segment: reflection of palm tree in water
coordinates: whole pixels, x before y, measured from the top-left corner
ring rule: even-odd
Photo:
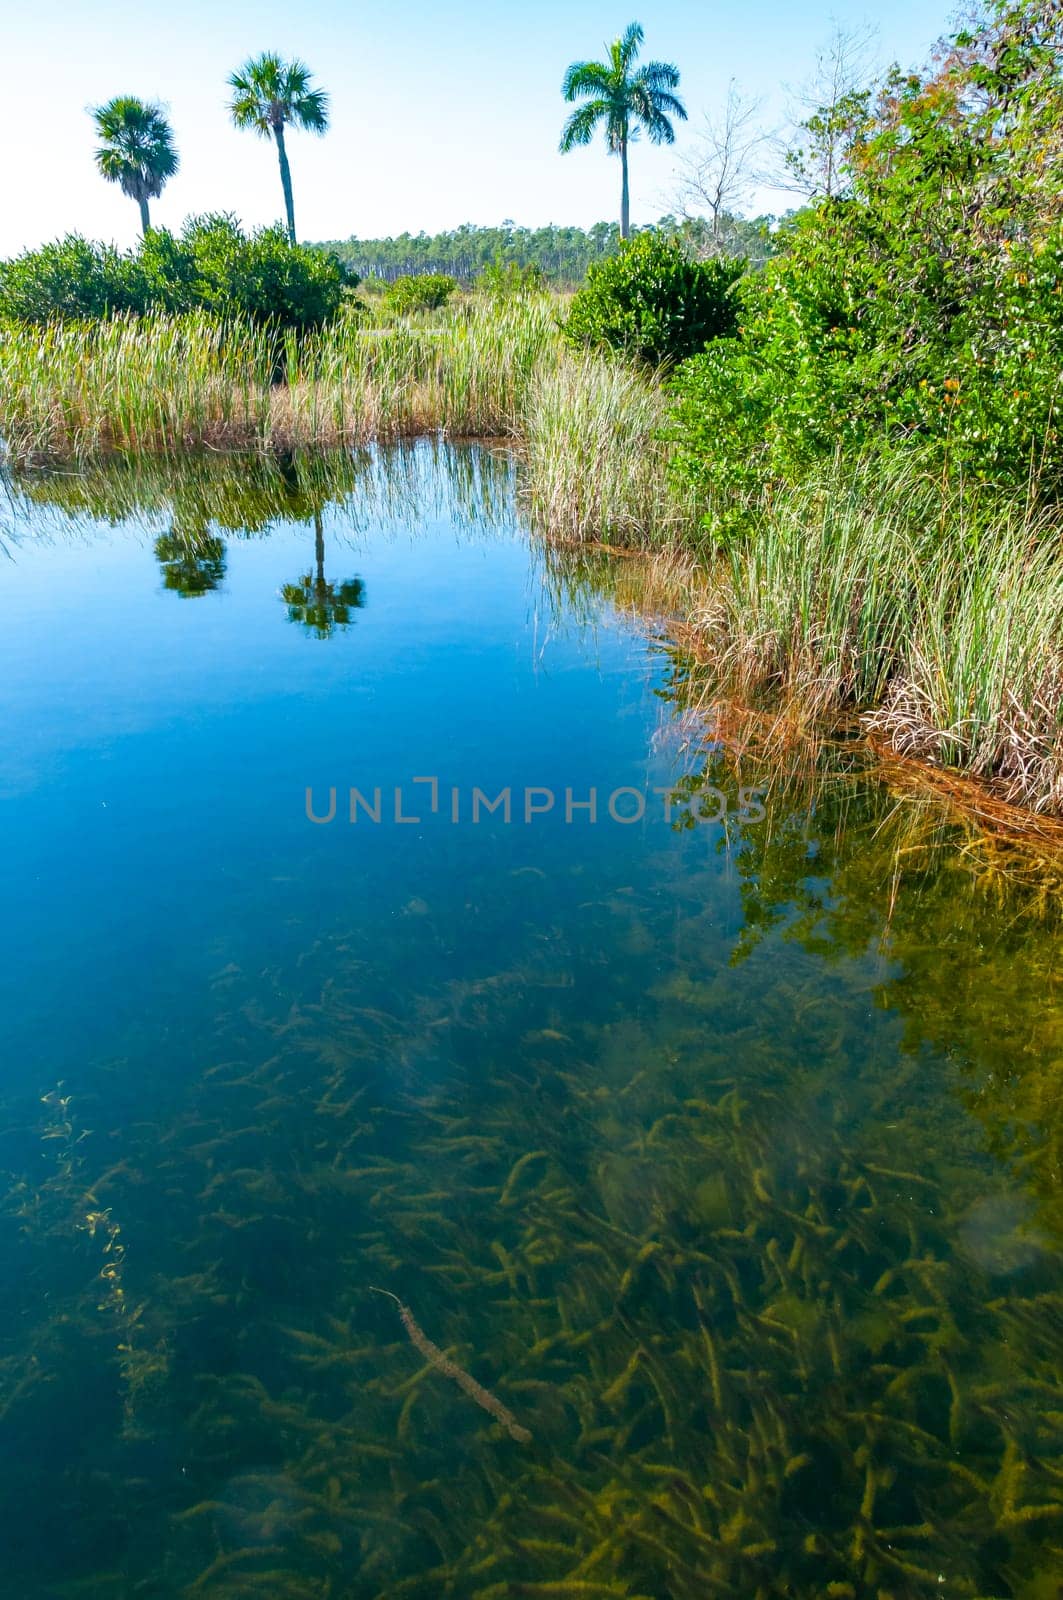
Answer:
[[[281,590],[281,597],[287,605],[289,620],[300,624],[319,639],[328,638],[336,628],[344,629],[352,622],[351,613],[364,605],[364,582],[359,578],[348,579],[337,585],[326,579],[324,568],[324,535],[320,508],[314,508],[313,515],[315,534],[315,570],[303,575],[297,582],[284,585]]]
[[[164,588],[176,592],[183,598],[196,597],[217,589],[224,579],[226,570],[226,549],[224,541],[204,528],[181,529],[176,521],[169,532],[160,536],[155,541],[154,552],[162,570]]]
[[[226,543],[214,528],[242,537],[268,533],[271,523],[313,521],[315,532],[315,565],[298,580],[280,589],[290,618],[323,639],[351,624],[353,612],[364,604],[364,585],[358,577],[334,584],[325,577],[323,508],[342,499],[351,489],[357,474],[354,462],[347,459],[346,470],[338,471],[332,462],[324,472],[316,460],[301,460],[289,451],[270,458],[267,470],[256,464],[262,476],[240,472],[218,478],[197,476],[175,485],[170,498],[171,520],[169,531],[155,539],[154,551],[162,570],[164,587],[188,598],[218,589],[226,576]]]

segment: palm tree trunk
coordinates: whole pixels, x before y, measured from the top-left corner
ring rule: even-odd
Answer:
[[[147,200],[142,198],[139,202],[141,221],[142,234],[146,235],[150,228],[149,206]]]
[[[290,243],[294,245],[296,241],[293,198],[290,171],[287,157],[282,123],[274,123],[273,128],[277,146],[281,179],[286,211],[287,226]]]
[[[621,240],[628,240],[630,233],[630,210],[629,187],[628,154],[628,145],[627,138],[623,137],[620,143],[620,152],[622,172],[621,212],[620,227]]]
[[[316,585],[319,594],[323,593],[325,588],[323,523],[320,510],[314,510],[315,543]]]

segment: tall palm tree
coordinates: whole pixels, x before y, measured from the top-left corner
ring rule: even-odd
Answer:
[[[104,179],[120,184],[122,192],[139,203],[142,231],[146,234],[150,227],[148,200],[159,197],[166,181],[177,172],[179,161],[170,125],[159,105],[128,96],[119,96],[91,110],[101,142],[95,156],[97,166]]]
[[[298,60],[287,62],[275,54],[265,53],[248,61],[227,80],[233,92],[230,108],[233,122],[238,129],[250,129],[262,136],[275,138],[286,211],[289,240],[294,245],[296,241],[291,177],[285,144],[285,124],[321,134],[328,128],[328,96],[324,91],[312,87],[308,68]]]
[[[563,154],[590,143],[599,122],[604,122],[608,149],[620,157],[622,174],[620,238],[627,239],[630,234],[628,147],[643,129],[653,144],[674,144],[675,133],[670,117],[686,120],[686,109],[674,92],[681,78],[676,65],[652,60],[633,70],[644,35],[641,25],[632,22],[621,37],[608,46],[607,62],[586,61],[570,64],[563,79],[562,92],[567,103],[584,102],[566,121],[559,146]]]

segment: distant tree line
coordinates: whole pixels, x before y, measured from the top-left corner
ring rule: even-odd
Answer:
[[[587,229],[552,225],[531,230],[508,222],[496,227],[479,227],[469,224],[433,235],[404,233],[394,237],[321,242],[320,246],[361,278],[378,278],[391,283],[398,277],[425,273],[446,274],[467,285],[496,265],[538,266],[552,283],[563,288],[581,284],[590,266],[616,254],[622,242],[618,223],[600,222]],[[662,218],[653,230],[677,236],[695,257],[714,254],[745,255],[753,262],[762,262],[770,254],[772,218],[726,218],[723,249],[716,249],[710,226],[700,219]]]

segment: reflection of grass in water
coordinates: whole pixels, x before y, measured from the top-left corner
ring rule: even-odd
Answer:
[[[64,531],[70,533],[69,519],[102,520],[113,524],[155,516],[167,519],[187,542],[207,538],[212,531],[244,536],[263,533],[276,523],[305,523],[332,506],[353,535],[377,523],[405,529],[433,518],[476,527],[481,537],[485,529],[513,527],[513,462],[507,455],[478,446],[442,445],[437,439],[417,442],[324,453],[293,451],[249,455],[207,452],[162,456],[125,454],[93,461],[77,471],[20,471],[12,475],[11,492],[16,529],[24,521],[29,534],[40,529],[42,511],[62,512]]]
[[[526,932],[513,930],[509,883],[484,910],[505,932],[510,964],[453,982],[437,951],[441,907],[383,934],[320,939],[291,977],[221,977],[217,1050],[158,1126],[137,1120],[81,1140],[68,1104],[66,1144],[22,1250],[30,1276],[50,1275],[49,1322],[29,1336],[16,1314],[5,1332],[6,1436],[49,1435],[58,1371],[112,1396],[80,1445],[91,1476],[46,1463],[36,1481],[65,1523],[123,1528],[108,1561],[59,1542],[44,1584],[15,1570],[17,1592],[114,1596],[145,1580],[175,1594],[330,1596],[789,1596],[1052,1596],[1063,1557],[1063,1425],[1059,1085],[1058,921],[1020,874],[985,879],[949,824],[870,785],[826,749],[816,776],[732,738],[723,739],[706,776],[768,778],[768,821],[716,835],[731,852],[746,925],[736,945],[700,887],[696,852],[663,852],[652,890],[588,897],[564,924],[565,886],[522,878]],[[163,1466],[123,1431],[125,1377],[101,1301],[82,1221],[90,1209],[122,1220],[129,1294],[169,1336],[168,1362],[137,1401]],[[523,1445],[439,1378],[432,1356],[411,1372],[410,1343],[370,1285],[394,1282],[456,1365],[534,1433]]]

